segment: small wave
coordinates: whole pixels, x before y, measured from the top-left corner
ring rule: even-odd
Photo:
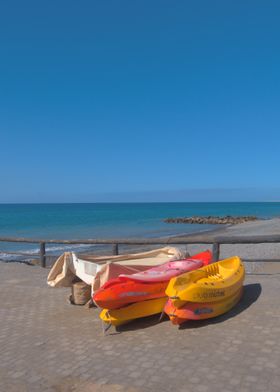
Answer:
[[[56,246],[46,246],[46,255],[53,256],[58,256],[62,253],[66,251],[78,252],[81,251],[89,251],[98,245],[92,244],[73,244],[65,245],[61,244]],[[16,249],[15,252],[26,253],[26,255],[13,254],[2,252],[0,252],[0,261],[6,261],[4,262],[15,261],[21,261],[25,260],[29,261],[33,260],[32,255],[38,255],[39,251],[39,247],[35,247],[30,249]]]
[[[46,248],[46,252],[56,252],[61,250],[66,251],[72,251],[84,249],[89,249],[96,246],[95,244],[70,244],[68,245],[51,246],[47,246]]]
[[[3,252],[3,254],[1,251],[0,256],[0,262],[2,261],[6,262],[15,261],[20,262],[24,260],[30,261],[33,259],[27,256],[18,255],[14,254],[8,254]]]

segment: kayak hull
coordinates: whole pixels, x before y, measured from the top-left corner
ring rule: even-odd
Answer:
[[[166,296],[162,298],[154,299],[140,302],[129,305],[122,308],[113,310],[103,309],[100,315],[101,320],[107,324],[111,324],[117,327],[118,326],[125,324],[139,318],[147,317],[153,315],[163,312],[166,303],[168,299]]]
[[[213,318],[221,315],[227,312],[233,308],[240,300],[242,296],[243,292],[243,287],[237,290],[237,292],[230,296],[226,298],[216,302],[207,302],[203,303],[199,302],[195,303],[191,302],[187,302],[179,308],[175,307],[171,300],[168,300],[165,306],[164,311],[169,317],[171,321],[174,325],[179,325],[189,320],[203,320]]]
[[[166,282],[157,283],[153,284],[143,283],[142,282],[136,283],[132,281],[129,281],[124,283],[117,282],[117,284],[110,287],[102,288],[100,289],[94,294],[93,299],[97,306],[101,308],[111,310],[115,309],[119,309],[129,304],[134,303],[165,297],[165,291],[167,286]]]

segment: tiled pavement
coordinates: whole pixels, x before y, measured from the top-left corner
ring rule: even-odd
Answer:
[[[279,304],[280,282],[280,275],[255,275],[247,276],[244,298],[235,310],[210,322],[190,322],[183,328],[179,329],[168,321],[157,323],[157,317],[135,322],[125,327],[118,334],[112,329],[103,337],[97,310],[67,304],[68,289],[52,289],[46,286],[47,271],[40,268],[17,264],[8,264],[0,263],[0,270],[0,390],[10,392],[17,391],[51,391],[55,392],[78,391],[88,392],[143,391],[189,391],[194,392],[221,391],[225,392],[240,391],[280,392],[280,308]]]

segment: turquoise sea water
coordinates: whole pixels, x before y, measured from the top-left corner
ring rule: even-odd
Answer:
[[[217,216],[232,215],[255,215],[262,219],[280,216],[280,203],[273,203],[103,203],[81,204],[0,204],[0,237],[12,236],[17,237],[69,239],[139,237],[139,236],[152,237],[173,235],[208,230],[214,227],[210,225],[167,224],[162,221],[167,217],[179,217],[196,215],[205,216],[213,215]],[[10,249],[12,244],[0,243],[0,250]],[[26,245],[20,244],[12,247],[26,249]],[[55,247],[58,252],[60,247]]]

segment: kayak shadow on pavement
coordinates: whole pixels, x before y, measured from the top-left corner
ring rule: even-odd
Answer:
[[[244,290],[243,295],[241,299],[237,305],[232,309],[226,313],[220,316],[213,318],[202,320],[188,320],[178,328],[181,330],[186,329],[203,327],[207,325],[212,324],[220,323],[226,320],[234,317],[240,314],[251,306],[255,302],[256,302],[261,294],[262,288],[259,283],[250,284],[244,285]]]
[[[168,320],[167,319],[163,314],[162,320],[160,320],[160,314],[155,314],[157,315],[154,315],[142,318],[136,319],[127,324],[122,325],[116,328],[116,332],[119,333],[127,331],[139,330],[149,328],[159,324],[160,322],[164,322]]]

